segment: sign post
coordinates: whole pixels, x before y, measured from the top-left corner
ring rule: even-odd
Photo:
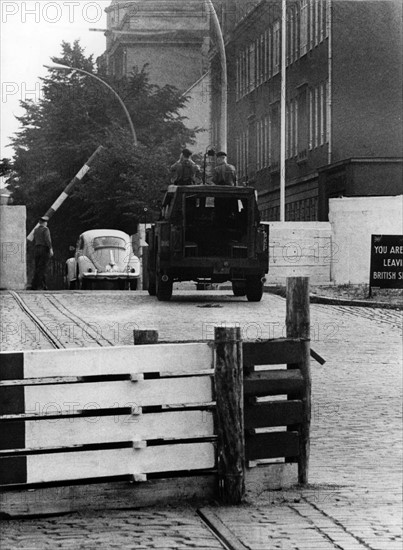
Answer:
[[[403,289],[403,236],[395,235],[371,235],[371,255],[369,291],[370,298],[371,294],[372,287],[383,288]]]

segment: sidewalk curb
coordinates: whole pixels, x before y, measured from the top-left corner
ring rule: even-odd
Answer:
[[[352,300],[340,298],[332,298],[314,294],[310,294],[310,303],[322,304],[329,305],[337,305],[350,306],[374,308],[390,309],[399,310],[403,309],[403,304],[391,304],[384,302],[374,302],[367,300]],[[286,299],[286,293],[285,289],[280,289],[265,287],[264,290],[265,293],[269,293],[280,296]]]

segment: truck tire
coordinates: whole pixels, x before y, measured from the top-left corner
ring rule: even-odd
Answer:
[[[232,284],[232,288],[234,296],[238,297],[245,296],[246,294],[246,284],[244,283],[234,282],[233,280]]]
[[[263,293],[263,284],[262,279],[260,275],[254,275],[256,276],[251,276],[246,279],[246,294],[248,301],[254,302],[258,302],[261,300]]]
[[[163,275],[158,273],[156,284],[156,296],[159,301],[169,301],[172,296],[173,284],[173,280],[169,276],[167,281],[162,281]]]
[[[149,271],[148,274],[148,292],[150,296],[155,296],[156,294],[156,285],[155,274]]]
[[[129,290],[134,291],[136,291],[138,286],[138,279],[134,279],[129,282]]]

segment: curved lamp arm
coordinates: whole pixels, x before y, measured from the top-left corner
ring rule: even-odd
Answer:
[[[60,64],[44,65],[47,69],[61,70],[67,70],[79,72],[91,77],[97,80],[107,87],[116,97],[120,103],[124,111],[128,121],[132,133],[134,145],[137,146],[138,144],[136,133],[129,113],[123,101],[116,91],[107,83],[102,79],[95,75],[89,72],[82,69],[67,66]]]

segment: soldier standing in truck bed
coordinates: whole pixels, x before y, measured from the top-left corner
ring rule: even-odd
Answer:
[[[176,163],[171,166],[171,175],[172,173],[171,183],[175,185],[193,185],[198,183],[201,175],[200,171],[200,167],[190,158],[192,154],[190,150],[185,148],[182,151],[180,158]]]
[[[227,163],[226,156],[227,158],[226,152],[217,152],[217,164],[214,171],[213,179],[213,183],[217,185],[226,185],[235,186],[237,182],[236,170],[234,166]]]

